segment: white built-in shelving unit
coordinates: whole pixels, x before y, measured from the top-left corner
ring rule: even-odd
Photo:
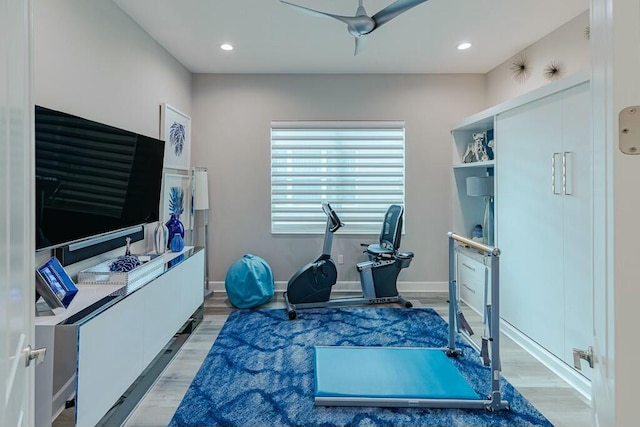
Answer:
[[[481,176],[494,175],[495,169],[495,160],[472,162],[463,164],[462,160],[468,146],[473,140],[473,133],[494,131],[495,116],[487,112],[472,116],[457,124],[451,131],[454,146],[453,155],[453,170],[454,186],[453,209],[453,231],[458,234],[470,237],[473,227],[478,224],[483,224],[485,209],[485,197],[468,196],[466,189],[466,178],[473,176]],[[494,144],[497,142],[494,134]],[[497,152],[494,148],[494,157]]]
[[[469,236],[475,224],[483,224],[485,206],[483,197],[467,196],[466,179],[471,176],[494,175],[494,198],[493,245],[500,248],[500,294],[501,330],[521,345],[586,396],[590,397],[590,380],[593,370],[584,362],[576,369],[572,355],[573,349],[587,350],[591,344],[593,278],[589,266],[593,257],[592,202],[592,163],[593,143],[589,132],[590,114],[589,71],[576,73],[466,118],[452,128],[453,152],[452,174],[453,178],[453,232]],[[468,248],[457,253],[457,275],[461,298],[475,310],[482,312],[484,303],[484,271],[491,267]],[[463,164],[462,160],[473,133],[493,130],[494,161]]]

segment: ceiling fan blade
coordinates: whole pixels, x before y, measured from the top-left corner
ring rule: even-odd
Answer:
[[[429,0],[398,0],[373,15],[372,18],[376,24],[376,28],[384,24],[402,13]]]
[[[361,52],[363,48],[366,45],[365,40],[366,42],[366,37],[362,36],[360,37],[354,37],[355,41],[355,45],[354,56],[355,56],[360,52]]]
[[[338,15],[328,13],[319,11],[302,6],[282,0],[280,2],[301,10],[306,13],[317,16],[329,17],[340,21],[344,23],[349,24],[353,21],[354,17]]]

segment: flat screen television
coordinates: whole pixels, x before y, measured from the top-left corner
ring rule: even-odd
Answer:
[[[164,141],[40,106],[35,106],[36,240],[36,250],[52,249],[99,235],[159,220],[160,199],[164,152]]]

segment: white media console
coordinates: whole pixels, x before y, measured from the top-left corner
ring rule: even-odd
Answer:
[[[203,291],[205,252],[203,248],[186,247],[182,252],[164,254],[164,269],[157,277],[131,290],[121,285],[77,285],[78,293],[68,308],[62,314],[36,317],[36,347],[47,347],[47,355],[44,362],[36,367],[35,427],[51,426],[52,422],[65,407],[66,402],[75,398],[75,426],[95,426],[176,334],[190,319],[203,303],[204,295]]]

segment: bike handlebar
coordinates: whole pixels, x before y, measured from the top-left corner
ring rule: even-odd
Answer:
[[[332,233],[336,231],[340,228],[344,226],[344,225],[339,218],[337,214],[333,209],[328,202],[322,202],[322,206],[323,210],[328,217],[332,223],[330,230]]]

